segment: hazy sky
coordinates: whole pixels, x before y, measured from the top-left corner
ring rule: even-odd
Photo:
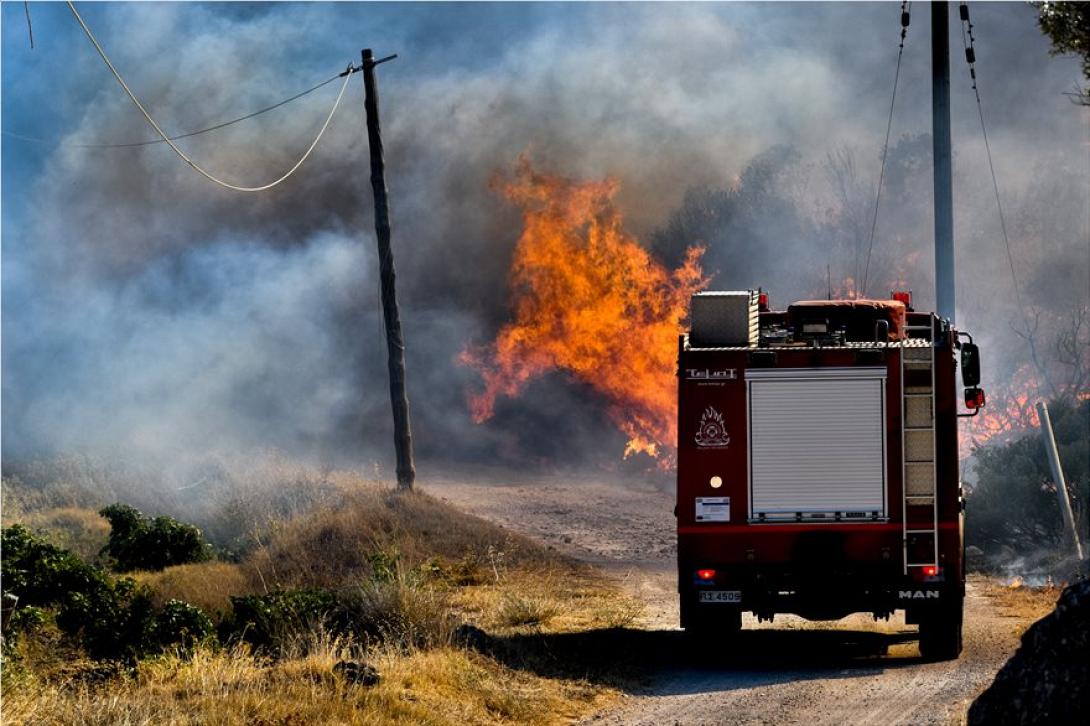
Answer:
[[[591,396],[559,379],[531,392],[519,413],[479,428],[469,422],[463,398],[475,375],[452,362],[464,345],[487,341],[505,317],[507,265],[519,218],[487,185],[523,152],[548,171],[581,178],[618,177],[621,209],[632,232],[643,238],[661,227],[691,187],[729,187],[754,157],[777,145],[792,146],[813,169],[835,149],[854,148],[863,179],[875,178],[898,44],[898,3],[583,4],[85,3],[80,10],[136,93],[168,132],[182,132],[246,113],[309,87],[358,60],[361,47],[400,57],[379,69],[394,231],[417,441],[430,458],[515,452],[534,431],[564,429],[542,459],[618,449],[620,442]],[[273,446],[321,458],[359,462],[371,456],[390,469],[388,416],[360,83],[354,77],[340,112],[313,158],[288,182],[268,194],[244,195],[217,188],[192,173],[163,145],[129,149],[87,149],[77,145],[154,139],[62,4],[30,3],[36,47],[30,50],[22,2],[2,6],[3,455],[13,457],[77,450],[202,451],[221,446]],[[1023,200],[1050,173],[1075,192],[1055,212],[1069,233],[1056,244],[1084,265],[1089,170],[1087,114],[1063,96],[1080,80],[1077,59],[1051,57],[1028,4],[972,3],[980,80],[999,177],[1012,200]],[[978,270],[1005,270],[994,213],[956,14],[951,8],[952,90],[958,221],[973,220],[974,253],[985,260],[958,258],[967,316],[1009,296],[1010,288],[978,287]],[[337,83],[250,122],[181,142],[197,161],[237,184],[260,184],[278,176],[308,144],[337,93]],[[893,137],[930,132],[930,62],[926,3],[913,4]],[[776,286],[775,280],[749,280],[741,268],[716,270],[720,287]],[[817,184],[797,193],[819,210],[828,195]],[[897,234],[930,242],[929,221]]]

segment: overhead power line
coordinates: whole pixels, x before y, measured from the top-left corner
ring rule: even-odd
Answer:
[[[147,111],[123,79],[71,1],[67,0],[67,5],[102,59],[114,77],[145,119],[172,150],[195,171],[214,183],[229,189],[242,192],[257,192],[269,189],[286,180],[303,164],[320,141],[338,108],[352,74],[351,65],[344,74],[345,80],[333,106],[314,140],[295,164],[279,178],[267,184],[249,187],[232,184],[215,177],[193,161],[179,148]]]
[[[34,50],[34,41],[33,32],[28,0],[24,0],[24,7],[28,30],[30,48]]]
[[[343,72],[331,77],[305,90],[271,105],[236,118],[197,130],[175,135],[169,137],[172,141],[191,137],[221,129],[274,110],[305,96],[324,87],[341,76]],[[77,148],[100,148],[104,149],[115,148],[134,148],[165,143],[164,139],[158,138],[136,142],[114,143],[66,143],[62,145]],[[2,131],[4,135],[31,142],[46,144],[55,144],[56,142],[41,138],[9,131]]]
[[[1016,300],[1028,334],[1031,334],[1029,320],[1024,307],[1014,261],[994,165],[989,142],[975,68],[975,40],[967,3],[961,2],[959,10],[963,41],[979,118],[988,162],[999,219]]]
[[[901,27],[900,40],[886,131],[882,150],[880,172],[873,212],[864,272],[859,290],[861,296],[865,297],[867,283],[869,275],[869,268],[874,242],[878,217],[880,199],[883,183],[889,143],[903,53],[906,36],[910,21],[910,9],[908,1],[903,1],[901,5],[900,21]]]

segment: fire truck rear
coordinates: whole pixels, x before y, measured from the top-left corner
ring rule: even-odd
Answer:
[[[803,301],[774,312],[761,291],[699,293],[692,300],[690,333],[680,338],[677,507],[679,584],[682,628],[701,635],[728,635],[740,629],[743,611],[765,621],[785,612],[816,620],[837,619],[857,611],[885,618],[902,609],[909,624],[919,624],[921,654],[932,659],[956,658],[960,652],[964,591],[963,499],[959,480],[957,422],[958,414],[957,357],[961,362],[966,407],[975,413],[985,400],[979,384],[979,354],[971,338],[931,312],[913,312],[909,293],[895,293],[892,300]]]

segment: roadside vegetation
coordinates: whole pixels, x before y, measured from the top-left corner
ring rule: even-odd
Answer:
[[[1070,546],[1065,534],[1054,481],[1045,451],[1039,427],[1013,441],[997,445],[986,445],[975,450],[977,481],[967,496],[966,535],[968,562],[970,568],[990,574],[1009,576],[1036,574],[1043,584],[1050,575],[1057,582],[1069,579],[1073,569],[1068,553]],[[1090,399],[1057,398],[1048,404],[1078,530],[1086,535],[1090,512]]]
[[[5,605],[2,686],[3,723],[551,723],[579,717],[611,701],[624,673],[598,672],[551,657],[536,639],[543,634],[606,630],[630,625],[639,615],[639,606],[589,569],[531,541],[419,493],[400,494],[349,474],[308,472],[228,500],[223,512],[205,511],[211,530],[165,516],[148,517],[127,503],[103,502],[67,482],[4,477],[3,582]]]

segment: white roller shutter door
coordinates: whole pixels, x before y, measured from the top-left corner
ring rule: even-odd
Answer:
[[[871,520],[885,517],[885,367],[808,369],[759,369],[746,371],[749,402],[750,518],[766,521],[827,520]]]

